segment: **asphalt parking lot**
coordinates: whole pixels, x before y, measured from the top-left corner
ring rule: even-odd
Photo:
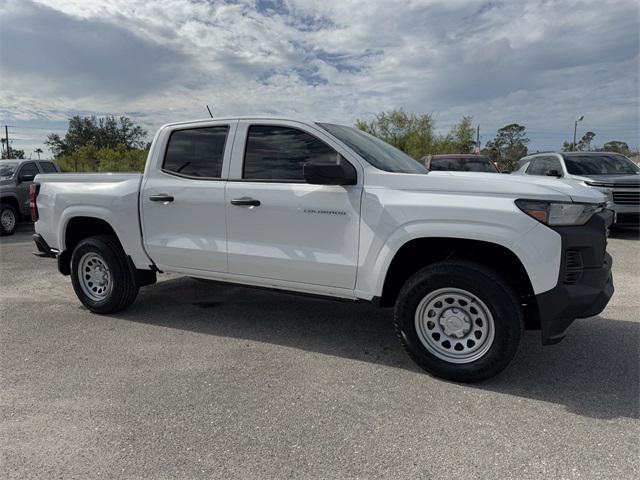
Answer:
[[[423,478],[638,478],[640,472],[639,371],[640,323],[640,243],[637,232],[620,232],[610,239],[609,250],[614,258],[615,297],[601,316],[577,321],[561,344],[541,348],[538,332],[529,332],[513,364],[500,377],[472,386],[445,382],[423,374],[404,353],[393,334],[390,310],[229,286],[224,288],[181,277],[162,276],[160,284],[143,288],[135,304],[125,312],[107,316],[93,315],[79,305],[68,278],[58,274],[54,260],[34,258],[29,228],[24,226],[15,236],[0,239],[1,477],[18,479],[89,478]]]

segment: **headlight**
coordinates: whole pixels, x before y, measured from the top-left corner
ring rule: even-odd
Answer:
[[[516,205],[525,213],[537,220],[547,225],[553,226],[574,225],[583,225],[596,213],[602,211],[603,205],[594,204],[572,203],[549,202],[536,200],[516,200]]]

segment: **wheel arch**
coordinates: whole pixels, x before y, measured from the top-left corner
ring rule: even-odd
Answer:
[[[530,277],[523,263],[516,253],[505,245],[489,241],[469,238],[442,237],[421,237],[408,240],[400,246],[391,259],[385,271],[379,303],[384,307],[393,306],[403,284],[420,269],[440,261],[452,259],[470,261],[491,269],[501,275],[514,289],[518,295],[525,311],[525,316],[528,328],[539,328],[539,323],[534,291]]]

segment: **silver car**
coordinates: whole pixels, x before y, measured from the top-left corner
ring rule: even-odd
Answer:
[[[601,191],[607,195],[609,208],[615,211],[616,215],[615,224],[619,226],[640,226],[640,168],[633,162],[622,154],[607,152],[546,152],[527,156],[519,160],[517,170],[513,174],[522,175],[536,175],[558,177],[559,181],[576,181]]]

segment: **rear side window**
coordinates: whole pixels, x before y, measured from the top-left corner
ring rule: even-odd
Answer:
[[[243,178],[247,179],[279,181],[298,181],[303,182],[303,164],[313,159],[331,162],[338,162],[338,153],[326,144],[306,132],[287,127],[255,125],[249,128],[246,146],[243,170]]]
[[[54,164],[50,162],[40,162],[40,166],[43,172],[46,173],[57,173],[57,170]]]
[[[227,125],[211,127],[177,130],[171,133],[162,169],[167,172],[191,177],[212,178],[221,178],[224,150],[229,128]]]

